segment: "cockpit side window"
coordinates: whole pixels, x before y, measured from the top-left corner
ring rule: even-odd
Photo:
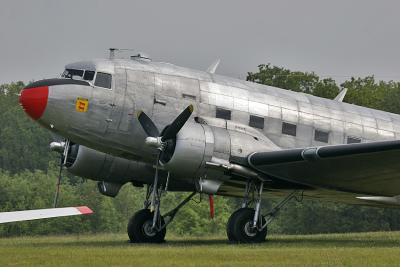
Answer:
[[[112,78],[111,74],[99,72],[97,72],[97,73],[94,85],[100,87],[111,89],[111,86]]]
[[[77,79],[82,79],[84,72],[83,70],[71,69],[66,69],[62,75],[62,77],[67,78],[74,79],[79,78]]]
[[[62,75],[63,78],[66,78],[80,80],[92,81],[93,80],[95,75],[95,71],[84,70],[76,69],[66,69]]]

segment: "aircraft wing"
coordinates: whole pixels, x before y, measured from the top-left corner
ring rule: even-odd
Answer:
[[[92,214],[94,212],[91,209],[85,206],[81,206],[77,207],[53,208],[48,209],[26,210],[20,211],[4,212],[0,212],[0,223],[4,223],[22,221],[34,220],[39,219],[59,217],[69,216],[80,215]]]
[[[248,162],[251,167],[260,172],[268,176],[299,184],[307,185],[312,187],[366,195],[390,197],[400,195],[400,140],[394,141],[386,141],[367,143],[340,145],[334,145],[318,147],[301,148],[267,152],[256,152],[248,156]]]

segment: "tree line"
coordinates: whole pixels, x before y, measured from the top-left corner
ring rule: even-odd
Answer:
[[[51,207],[56,185],[58,154],[49,151],[49,144],[54,138],[51,133],[30,120],[24,113],[18,102],[18,95],[24,84],[20,82],[0,85],[0,211],[5,211]],[[94,181],[86,180],[68,175],[63,176],[59,206],[86,205],[94,210],[95,214],[89,216],[62,218],[0,225],[0,236],[110,232],[125,232],[128,219],[136,211],[143,207],[144,189],[136,188],[128,184],[123,187],[119,195],[115,198],[106,197],[100,194]],[[270,227],[271,233],[312,233],[396,230],[400,229],[400,210],[354,206],[334,203],[304,200],[301,202],[293,201],[286,206]],[[344,101],[350,103],[397,113],[400,113],[400,83],[393,81],[376,81],[373,76],[361,78],[350,78],[339,85],[331,78],[321,79],[316,73],[295,71],[267,64],[259,65],[257,72],[248,72],[246,80],[332,99],[345,87],[349,90]],[[208,198],[198,196],[180,211],[168,231],[178,235],[191,235],[224,234],[226,221],[234,210],[239,207],[240,200],[217,196],[215,200],[216,208],[216,216],[214,220],[209,219]],[[162,209],[166,211],[172,208],[184,197],[186,193],[165,193]],[[274,202],[270,202],[267,206],[271,206]]]

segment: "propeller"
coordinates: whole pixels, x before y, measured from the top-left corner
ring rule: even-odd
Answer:
[[[160,134],[160,132],[152,120],[142,111],[138,112],[138,120],[144,130],[148,136],[145,141],[146,144],[159,150],[155,167],[155,171],[151,209],[154,210],[154,204],[156,201],[156,194],[158,183],[158,175],[159,163],[162,157],[162,154],[170,148],[172,143],[171,140],[175,139],[178,133],[190,117],[193,111],[193,105],[189,105],[186,109],[184,109],[166,129]]]
[[[190,117],[193,111],[193,105],[189,105],[186,109],[184,109],[166,129],[161,134],[157,128],[152,120],[141,110],[138,114],[138,118],[139,122],[144,130],[148,136],[145,142],[149,145],[154,147],[160,150],[161,152],[165,150],[167,145],[167,141],[175,138],[178,133]]]

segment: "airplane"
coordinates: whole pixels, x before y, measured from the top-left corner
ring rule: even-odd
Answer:
[[[151,60],[146,54],[139,54],[126,59],[115,57],[117,49],[110,49],[110,58],[69,63],[60,77],[32,82],[21,91],[19,102],[29,117],[47,129],[65,138],[64,142],[52,142],[51,149],[64,154],[65,168],[72,174],[97,181],[99,193],[114,198],[124,184],[147,188],[143,209],[136,212],[128,222],[127,232],[132,243],[159,243],[165,240],[166,229],[180,209],[197,193],[234,197],[242,200],[241,207],[232,213],[227,223],[228,240],[235,243],[259,243],[266,239],[268,226],[287,203],[293,199],[310,199],[380,207],[395,207],[400,205],[400,166],[397,161],[400,151],[400,115],[344,103],[345,90],[332,100],[223,76],[215,73],[219,60],[211,65],[206,72]],[[167,191],[190,192],[178,206],[165,214],[160,214],[163,192]],[[269,212],[263,212],[263,203],[270,199],[281,199]]]

